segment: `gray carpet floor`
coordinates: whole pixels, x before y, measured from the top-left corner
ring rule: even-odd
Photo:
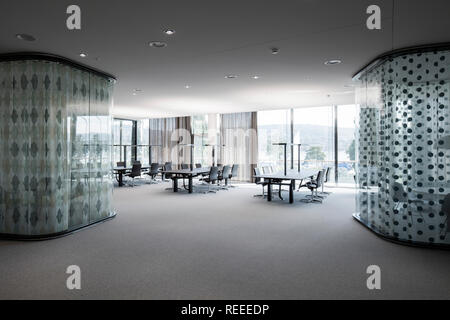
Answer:
[[[433,299],[450,299],[450,251],[406,247],[382,240],[353,220],[354,204],[354,191],[350,189],[329,189],[333,192],[322,205],[297,202],[293,205],[279,200],[269,203],[252,195],[261,191],[259,187],[247,185],[214,194],[177,194],[164,190],[171,184],[143,185],[115,189],[114,198],[117,218],[60,239],[34,242],[0,241],[0,299],[35,299],[53,298],[70,299],[334,299]],[[381,267],[381,290],[368,290],[366,286],[366,267],[374,264]],[[78,265],[81,269],[81,290],[67,290],[65,269],[70,265]],[[296,201],[307,193],[296,193]]]

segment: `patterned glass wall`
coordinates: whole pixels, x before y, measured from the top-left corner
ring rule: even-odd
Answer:
[[[111,131],[112,83],[107,79],[62,63],[37,60],[0,62],[0,233],[26,236],[51,234],[68,231],[102,219],[111,215],[112,210],[111,143],[112,135]]]
[[[360,107],[359,114],[357,153],[357,180],[359,187],[357,198],[358,218],[369,227],[382,234],[396,239],[411,242],[430,244],[450,244],[450,222],[448,218],[450,214],[450,116],[449,106],[450,74],[450,51],[410,54],[390,59],[363,74],[357,98]]]

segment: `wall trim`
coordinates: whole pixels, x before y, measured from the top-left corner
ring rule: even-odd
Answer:
[[[83,226],[78,227],[74,229],[60,232],[51,234],[41,235],[22,235],[10,234],[0,233],[0,240],[24,241],[37,241],[50,240],[59,238],[67,236],[77,232],[97,225],[103,223],[116,217],[117,213],[113,211],[110,216]]]
[[[369,225],[361,219],[358,212],[352,215],[355,220],[368,229],[373,233],[379,237],[387,241],[402,245],[420,248],[450,250],[450,245],[448,244],[434,243],[430,243],[414,241],[409,241],[396,238],[385,234],[381,232],[377,229]]]
[[[41,60],[61,63],[69,66],[89,72],[105,78],[110,81],[115,83],[117,80],[115,76],[94,68],[67,58],[57,55],[49,53],[35,52],[12,52],[8,53],[4,53],[0,54],[0,62],[10,61],[33,60]]]
[[[354,81],[358,80],[363,74],[370,71],[386,61],[393,58],[407,54],[413,54],[430,52],[437,51],[443,51],[450,50],[450,42],[441,42],[443,43],[429,44],[402,48],[389,51],[378,56],[373,59],[353,75],[352,80]]]

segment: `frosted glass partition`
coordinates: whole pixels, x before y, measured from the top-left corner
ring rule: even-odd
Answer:
[[[450,74],[450,46],[439,48],[434,47],[417,49],[410,52],[404,50],[397,54],[385,57],[359,73],[360,86],[357,90],[357,101],[359,108],[357,143],[357,174],[358,192],[356,201],[357,211],[355,217],[375,232],[391,239],[424,245],[450,245],[450,116],[449,106]]]
[[[100,221],[113,215],[112,202],[112,124],[111,111],[114,79],[98,72],[91,72],[87,67],[80,67],[62,58],[18,55],[17,57],[9,55],[0,57],[0,232],[1,236],[30,237],[43,237],[57,235]]]

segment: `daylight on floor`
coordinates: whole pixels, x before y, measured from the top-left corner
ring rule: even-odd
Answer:
[[[0,300],[33,299],[130,299],[195,301],[173,306],[173,315],[217,318],[255,316],[263,318],[279,313],[275,300],[330,299],[450,299],[450,107],[450,4],[449,0],[239,1],[112,1],[0,0],[0,233]],[[225,302],[242,299],[242,304]]]

